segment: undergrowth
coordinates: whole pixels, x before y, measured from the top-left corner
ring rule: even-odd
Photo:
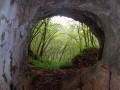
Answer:
[[[38,60],[33,58],[32,56],[29,56],[29,64],[37,68],[42,69],[64,69],[71,68],[73,65],[72,60],[60,60],[62,61],[56,60],[51,60],[43,58],[39,60],[38,58]],[[81,55],[86,52],[93,51],[93,50],[97,50],[99,49],[94,47],[91,47],[83,49],[78,55],[75,56]]]
[[[29,57],[29,64],[30,64],[37,68],[42,69],[64,69],[72,67],[72,65],[71,61],[66,61],[68,60],[64,61],[59,61],[45,60],[47,59],[41,60],[37,60],[33,58],[30,56]]]

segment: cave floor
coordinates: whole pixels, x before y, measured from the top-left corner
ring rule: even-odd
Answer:
[[[32,77],[30,83],[30,90],[82,90],[82,88],[84,84],[82,78],[86,77],[90,77],[89,75],[89,71],[94,65],[95,64],[98,62],[98,57],[99,51],[97,50],[86,50],[85,52],[80,55],[78,55],[74,58],[72,64],[73,62],[73,67],[65,69],[54,70],[44,69],[39,69],[32,66],[29,67],[31,67]],[[86,76],[87,75],[89,76]]]

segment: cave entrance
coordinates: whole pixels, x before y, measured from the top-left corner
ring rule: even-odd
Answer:
[[[53,16],[55,17],[48,18],[42,19],[44,20],[39,21],[33,29],[31,33],[30,41],[28,49],[29,53],[29,63],[34,69],[37,68],[37,70],[31,82],[31,88],[36,89],[34,88],[38,88],[41,90],[45,89],[48,90],[58,90],[62,88],[66,88],[66,83],[68,83],[68,78],[72,80],[72,84],[74,80],[78,85],[77,88],[82,88],[82,82],[79,78],[78,75],[79,75],[79,70],[82,68],[91,67],[97,63],[98,62],[98,58],[100,46],[100,42],[99,41],[94,34],[90,28],[84,23],[82,23],[78,21],[76,21],[71,18],[61,16]],[[57,87],[53,87],[54,84]],[[61,86],[63,83],[63,87]],[[82,71],[80,71],[80,72],[84,72]],[[64,20],[67,19],[66,21]],[[53,82],[52,84],[50,83]],[[61,82],[66,82],[64,83]]]
[[[72,67],[74,63],[76,67],[80,66],[88,65],[91,64],[89,63],[94,64],[98,61],[94,59],[98,59],[99,49],[99,42],[95,36],[93,34],[88,26],[83,23],[76,21],[71,18],[66,17],[62,16],[55,16],[53,17],[44,19],[38,22],[33,29],[30,37],[28,49],[29,53],[29,63],[34,66],[39,68],[52,69],[56,69]],[[86,59],[80,62],[81,59],[84,59],[82,58]],[[84,53],[82,56],[79,54],[83,54]],[[88,62],[86,60],[87,58]],[[85,61],[84,63],[82,62]],[[88,51],[88,55],[87,53]],[[79,57],[81,56],[81,58]]]
[[[82,11],[75,9],[68,8],[62,7],[64,8],[54,8],[39,12],[40,11],[38,11],[33,19],[34,22],[31,24],[34,25],[39,22],[38,21],[38,20],[42,20],[46,18],[50,18],[58,15],[68,17],[74,19],[76,21],[83,23],[88,27],[89,27],[90,30],[94,36],[98,39],[100,49],[99,58],[98,57],[99,61],[102,57],[102,55],[104,47],[105,38],[104,31],[104,27],[103,23],[102,23],[100,18],[96,15],[95,14],[88,11]],[[44,15],[39,16],[39,14],[42,14],[40,13],[44,13]]]
[[[71,70],[72,69],[62,70],[57,70],[57,74],[55,70],[45,70],[41,69],[43,70],[39,72],[39,70],[37,73],[33,78],[31,82],[31,87],[32,85],[33,90],[35,90],[35,87],[40,89],[40,90],[44,89],[49,90],[61,90],[59,89],[66,90],[72,90],[77,89],[77,88],[82,90],[83,85],[86,84],[86,81],[85,81],[81,79],[88,78],[89,78],[90,70],[91,69],[85,69],[89,71],[84,72],[83,68],[80,72],[82,73],[79,73],[79,69],[75,69]],[[105,36],[104,35],[104,27],[99,17],[96,15],[90,12],[86,11],[80,11],[75,9],[65,8],[54,8],[56,9],[51,9],[44,11],[42,11],[40,12],[45,14],[41,16],[37,15],[39,14],[39,10],[38,13],[37,12],[35,16],[37,16],[32,20],[36,22],[33,23],[37,23],[39,19],[40,20],[47,20],[47,18],[51,18],[51,17],[59,15],[62,16],[68,17],[73,19],[81,23],[81,24],[85,24],[82,26],[86,26],[89,27],[89,31],[96,37],[99,43],[99,55],[98,60],[101,60],[104,47]],[[73,58],[73,61],[75,60],[75,62],[73,62],[76,66],[76,62],[79,65],[77,61],[79,60],[79,56],[75,56],[77,57]],[[48,82],[44,81],[46,80],[50,82]],[[47,83],[43,83],[43,81],[45,82]],[[94,64],[96,63],[91,63]],[[42,73],[41,75],[39,74]],[[73,82],[76,81],[75,83]],[[46,23],[45,25],[47,25]],[[95,71],[94,69],[93,71]],[[50,74],[50,78],[49,76]],[[84,81],[85,83],[83,83]],[[64,51],[64,48],[63,49]],[[30,51],[29,52],[30,54]],[[61,81],[62,80],[64,81]],[[54,83],[51,83],[52,82]]]

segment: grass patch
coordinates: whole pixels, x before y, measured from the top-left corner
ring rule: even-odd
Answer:
[[[71,61],[67,61],[66,59],[66,61],[62,61],[58,62],[60,61],[55,61],[43,59],[42,61],[38,60],[36,60],[33,58],[29,56],[29,64],[33,65],[35,67],[45,69],[64,69],[72,67],[72,65]]]

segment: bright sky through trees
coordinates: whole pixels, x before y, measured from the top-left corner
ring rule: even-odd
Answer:
[[[54,16],[56,17],[52,17],[51,20],[52,22],[59,23],[66,26],[68,22],[68,21],[72,21],[74,19],[63,16]]]

